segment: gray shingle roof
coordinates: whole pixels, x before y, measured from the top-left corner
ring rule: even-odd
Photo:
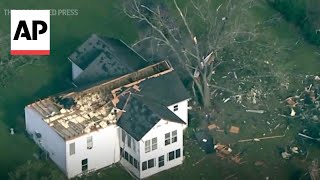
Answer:
[[[153,100],[147,98],[147,97],[131,93],[127,93],[119,98],[120,100],[118,108],[123,108],[124,112],[122,114],[117,123],[117,124],[134,138],[138,141],[158,123],[162,119],[178,123],[184,124],[186,123],[166,107],[153,101]]]
[[[85,85],[103,80],[110,80],[121,76],[138,70],[147,66],[148,62],[124,43],[123,41],[117,39],[105,37],[100,37],[94,34],[90,38],[81,45],[74,53],[69,56],[69,59],[81,68],[84,71],[73,81],[78,85]]]
[[[173,71],[173,72],[168,73],[161,76],[150,79],[149,79],[139,84],[141,91],[138,93],[153,99],[157,102],[165,106],[169,106],[174,104],[185,100],[191,98],[181,81],[177,74]]]

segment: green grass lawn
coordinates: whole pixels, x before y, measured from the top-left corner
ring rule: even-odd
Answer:
[[[71,74],[70,67],[67,57],[74,49],[92,33],[96,33],[120,38],[129,43],[135,39],[136,35],[136,31],[132,23],[119,10],[120,6],[119,2],[114,0],[91,0],[90,2],[86,0],[79,0],[75,1],[67,0],[42,1],[36,0],[26,0],[22,2],[19,0],[4,0],[0,2],[0,23],[1,21],[0,31],[6,33],[10,33],[10,16],[5,16],[3,9],[78,9],[78,16],[51,16],[51,55],[35,65],[26,66],[14,76],[6,87],[0,87],[0,179],[6,179],[8,171],[14,170],[16,166],[25,163],[27,159],[32,159],[32,155],[35,151],[35,145],[24,137],[24,129],[23,110],[24,106],[36,100],[58,92],[68,87],[68,80]],[[11,136],[9,133],[10,126],[16,128],[18,134]]]
[[[97,33],[120,38],[129,43],[135,40],[137,33],[131,21],[121,13],[119,1],[113,0],[79,0],[75,1],[67,0],[54,0],[50,1],[26,0],[22,2],[19,0],[2,0],[0,3],[1,10],[0,17],[1,26],[0,31],[9,33],[9,16],[4,16],[2,9],[10,9],[14,8],[19,9],[78,9],[79,16],[52,16],[51,21],[51,56],[34,65],[26,66],[14,76],[6,87],[0,87],[0,179],[6,179],[8,171],[12,171],[18,166],[33,158],[32,155],[36,150],[35,145],[24,136],[24,132],[23,107],[28,104],[36,100],[68,88],[70,80],[70,65],[67,60],[67,56],[83,41],[92,33]],[[186,145],[186,150],[191,155],[186,155],[186,161],[184,165],[162,173],[150,178],[154,179],[198,179],[201,177],[206,177],[206,179],[220,179],[237,172],[241,171],[243,176],[252,178],[251,170],[242,166],[239,167],[218,159],[212,154],[195,166],[192,165],[205,155],[192,143]],[[315,54],[316,48],[304,42],[296,29],[291,25],[283,21],[272,28],[268,30],[271,36],[282,41],[289,41],[300,40],[290,55],[286,54],[283,61],[279,62],[285,70],[292,71],[318,73],[320,65],[318,55]],[[88,177],[88,179],[101,179],[111,178],[131,179],[126,172],[116,167]],[[262,20],[268,17],[275,12],[268,7],[264,7],[256,11],[257,21]],[[9,131],[10,126],[16,128],[17,134],[10,136]],[[266,172],[273,172],[267,169],[265,172],[259,172],[261,177],[266,176]],[[251,151],[258,151],[258,147],[253,146]],[[261,157],[267,159],[271,156],[266,155]],[[290,176],[283,176],[284,180]],[[253,169],[256,172],[262,169]],[[268,148],[268,144],[266,144],[264,148]],[[289,167],[281,170],[287,170],[291,167]],[[253,153],[258,155],[258,152]]]

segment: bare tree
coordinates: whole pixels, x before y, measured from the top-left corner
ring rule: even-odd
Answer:
[[[239,47],[243,44],[252,42],[259,38],[258,29],[262,27],[247,20],[249,17],[249,9],[258,4],[253,0],[227,0],[215,5],[216,1],[208,0],[192,0],[184,3],[183,6],[178,4],[176,0],[173,1],[172,7],[163,3],[159,2],[139,0],[133,0],[124,2],[124,12],[127,16],[140,22],[146,31],[142,31],[140,39],[132,45],[136,46],[146,41],[151,41],[155,43],[157,51],[160,47],[172,59],[176,60],[193,80],[192,87],[195,98],[201,101],[205,108],[211,107],[211,100],[212,92],[218,89],[233,95],[238,95],[237,89],[232,88],[221,85],[217,85],[213,77],[217,68],[221,65],[227,62],[234,64],[234,68],[240,71],[244,64],[243,63],[240,69],[232,59],[226,56],[226,50]],[[272,49],[275,47],[262,47],[265,49]],[[237,79],[236,70],[233,75]],[[237,80],[237,86],[242,81]],[[251,64],[247,60],[246,65]]]

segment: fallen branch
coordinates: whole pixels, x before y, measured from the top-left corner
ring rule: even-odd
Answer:
[[[225,180],[229,179],[236,175],[236,173],[231,175],[230,175],[223,179]]]
[[[266,137],[258,138],[246,139],[237,141],[240,143],[242,142],[257,141],[269,139],[280,138],[285,136],[285,133],[284,135],[272,136]]]
[[[199,160],[200,161],[195,162],[192,166],[195,166],[196,165],[205,159],[205,155],[204,157]]]

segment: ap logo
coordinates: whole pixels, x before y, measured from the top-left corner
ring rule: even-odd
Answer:
[[[50,55],[50,10],[11,10],[10,15],[11,13],[11,55]]]

